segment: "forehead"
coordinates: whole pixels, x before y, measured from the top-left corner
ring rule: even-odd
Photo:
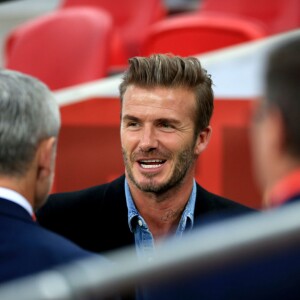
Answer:
[[[151,111],[159,112],[168,114],[174,113],[189,114],[194,111],[196,106],[195,93],[191,89],[184,87],[163,87],[159,86],[153,87],[141,87],[133,85],[130,85],[124,94],[122,106],[122,114],[128,111],[142,112]]]

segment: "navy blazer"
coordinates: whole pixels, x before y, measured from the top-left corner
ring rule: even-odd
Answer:
[[[52,267],[64,264],[78,259],[90,257],[95,255],[83,250],[76,245],[62,237],[43,228],[33,221],[28,212],[21,206],[11,201],[0,198],[0,283],[38,272],[46,270]]]
[[[124,187],[125,174],[112,182],[75,192],[56,194],[50,196],[46,204],[37,212],[37,218],[41,225],[66,237],[82,247],[91,251],[100,253],[120,248],[134,244],[134,236],[130,231],[128,224],[127,208]],[[211,214],[218,214],[222,212],[237,212],[244,213],[251,212],[252,209],[222,197],[218,196],[207,191],[197,184],[197,192],[194,217],[197,224],[201,224],[202,219]]]

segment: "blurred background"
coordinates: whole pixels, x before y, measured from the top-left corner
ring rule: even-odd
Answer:
[[[28,73],[41,79],[54,91],[61,108],[62,118],[62,128],[58,150],[56,175],[53,192],[76,190],[110,181],[124,172],[119,139],[119,108],[118,86],[122,73],[126,68],[128,58],[137,55],[149,55],[153,53],[172,53],[184,56],[190,55],[197,56],[211,75],[214,82],[215,100],[215,110],[212,121],[213,137],[208,148],[198,160],[196,178],[200,184],[213,192],[232,199],[254,208],[261,208],[262,196],[257,187],[252,170],[252,159],[248,136],[253,106],[260,95],[264,59],[270,47],[283,36],[300,28],[300,0],[263,0],[256,2],[249,0],[139,0],[110,1],[106,0],[23,0],[18,1],[1,1],[0,6],[0,66]]]
[[[119,135],[120,104],[118,88],[122,74],[130,57],[155,53],[172,53],[184,56],[192,55],[197,57],[213,78],[215,97],[215,109],[212,121],[213,135],[209,146],[197,161],[196,179],[202,186],[213,192],[257,209],[262,209],[262,195],[257,186],[252,166],[252,157],[249,136],[253,109],[263,93],[262,82],[267,54],[279,43],[293,36],[300,36],[300,0],[294,0],[110,0],[12,0],[0,2],[0,67],[21,71],[35,76],[46,83],[54,92],[62,113],[62,128],[59,141],[55,179],[52,192],[61,192],[81,189],[113,180],[124,172]],[[153,264],[138,264],[133,249],[119,253],[111,253],[112,257],[117,256],[121,264],[101,274],[102,265],[97,261],[80,262],[63,269],[50,271],[31,278],[0,288],[0,299],[67,299],[91,299],[90,291],[101,296],[110,295],[117,288],[134,285],[137,280],[159,280],[177,271],[198,268],[204,274],[218,265],[226,266],[226,262],[249,257],[264,251],[271,251],[279,245],[299,242],[299,204],[280,213],[261,216],[255,216],[222,225],[223,230],[212,227],[187,238],[183,243],[165,249]]]

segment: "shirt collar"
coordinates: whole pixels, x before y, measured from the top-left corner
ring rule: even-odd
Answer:
[[[265,203],[267,207],[277,207],[283,204],[289,200],[290,199],[298,195],[300,195],[300,168],[292,172],[291,173],[280,180],[267,192]]]
[[[131,232],[133,232],[133,219],[136,219],[136,217],[140,216],[140,215],[136,208],[132,198],[128,183],[126,177],[125,180],[124,184],[125,188],[125,195],[128,211],[128,224]]]
[[[193,180],[193,188],[189,199],[184,211],[183,211],[181,219],[179,223],[179,225],[176,232],[176,235],[180,235],[186,230],[192,229],[193,228],[194,220],[194,212],[196,200],[196,190],[197,192],[196,182],[197,181]]]
[[[187,229],[191,229],[193,227],[194,219],[194,211],[196,199],[196,182],[197,181],[193,180],[193,188],[190,197],[186,206],[182,214],[182,216],[177,229],[176,234],[182,234],[183,231],[188,227]],[[133,232],[134,220],[136,220],[138,216],[141,219],[143,219],[140,215],[135,205],[132,197],[131,194],[128,183],[126,177],[124,182],[125,188],[125,194],[128,211],[128,224],[131,231],[132,232]]]
[[[25,209],[31,216],[33,215],[33,211],[32,207],[28,201],[20,194],[13,190],[6,188],[0,187],[0,197],[15,203],[19,205]]]

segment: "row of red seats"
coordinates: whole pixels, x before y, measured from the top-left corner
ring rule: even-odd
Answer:
[[[199,8],[199,13],[204,14],[217,13],[224,14],[235,17],[240,17],[247,21],[253,21],[262,26],[268,35],[279,33],[297,28],[300,26],[300,2],[297,0],[262,0],[258,1],[244,0],[228,0],[224,1],[220,0],[202,0],[202,4]]]
[[[104,0],[64,0],[58,10],[21,25],[12,32],[7,39],[5,50],[5,67],[19,70],[35,76],[47,83],[51,89],[57,89],[105,77],[112,72],[122,70],[127,63],[128,58],[135,55],[148,55],[152,53],[164,53],[169,52],[181,55],[194,55],[251,40],[300,26],[300,2],[296,0],[262,0],[258,3],[248,0],[202,0],[198,11],[192,14],[182,14],[178,16],[166,17],[167,13],[165,8],[162,4],[162,0],[124,0],[120,2]]]
[[[158,20],[165,17],[166,12],[160,0],[149,0],[145,1],[135,0],[126,0],[119,2],[103,0],[87,1],[65,0],[56,11],[40,16],[14,29],[7,38],[5,48],[5,67],[21,71],[35,76],[47,83],[53,90],[105,77],[111,72],[115,72],[120,65],[124,68],[128,58],[135,54],[132,49],[138,49],[145,31],[149,26]]]

